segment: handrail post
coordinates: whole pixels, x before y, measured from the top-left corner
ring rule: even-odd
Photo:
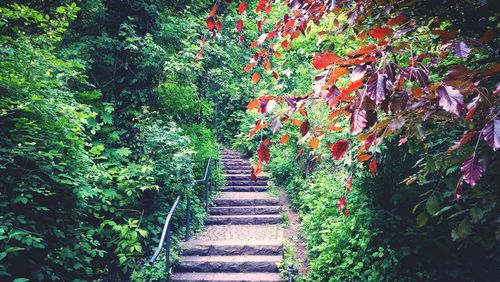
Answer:
[[[208,181],[205,181],[205,210],[208,214],[208,200],[209,196],[208,191]]]
[[[168,226],[167,229],[166,246],[166,268],[167,276],[169,279],[170,275],[170,249],[171,237],[171,233],[170,226]]]
[[[189,240],[190,232],[190,209],[191,201],[190,196],[191,195],[187,194],[186,199],[186,226],[185,237],[185,241],[187,241]]]

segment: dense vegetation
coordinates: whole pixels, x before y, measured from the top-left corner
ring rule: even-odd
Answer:
[[[234,144],[249,152],[256,152],[254,173],[268,169],[278,185],[284,186],[294,206],[302,216],[303,236],[308,246],[311,267],[308,279],[315,281],[494,281],[499,275],[499,248],[498,201],[500,124],[498,92],[499,74],[498,10],[491,1],[301,1],[290,0],[277,4],[272,1],[261,0],[247,8],[245,12],[259,14],[255,21],[262,24],[261,33],[249,47],[255,54],[244,69],[255,86],[256,98],[248,104],[248,117],[241,130],[242,134]]]
[[[62,1],[3,1],[0,10],[0,280],[33,281],[109,280],[120,281],[130,278],[141,280],[151,274],[160,280],[166,272],[147,268],[145,273],[139,273],[145,260],[154,250],[167,212],[178,193],[190,193],[193,199],[193,226],[199,227],[204,217],[202,187],[195,186],[194,179],[201,178],[207,157],[218,158],[216,125],[221,134],[238,127],[237,115],[249,100],[237,93],[250,93],[250,83],[245,84],[238,81],[241,70],[236,54],[244,53],[239,45],[213,46],[197,64],[193,64],[199,33],[204,23],[201,16],[210,5],[210,1],[105,1],[97,0],[72,2]],[[178,234],[176,238],[182,233],[185,205],[183,201],[175,216],[174,229]],[[220,185],[219,172],[214,171],[214,185]],[[230,100],[223,105],[220,100]]]
[[[254,176],[263,170],[271,171],[274,182],[284,187],[302,220],[302,235],[307,244],[310,270],[304,281],[493,281],[500,276],[499,160],[500,135],[498,9],[490,0],[432,1],[300,1],[296,0],[220,1],[162,0],[7,1],[0,4],[0,281],[87,281],[162,280],[166,276],[163,263],[150,267],[145,262],[154,249],[166,214],[177,195],[189,193],[193,200],[193,225],[197,229],[204,219],[203,189],[195,184],[208,157],[218,158],[218,142],[234,146],[249,154],[256,151]],[[186,207],[183,201],[174,219],[175,241],[180,240]],[[215,170],[212,176],[216,186],[222,183],[220,171]]]

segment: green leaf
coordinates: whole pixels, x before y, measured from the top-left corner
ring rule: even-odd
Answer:
[[[439,211],[440,207],[440,203],[438,197],[435,195],[433,195],[427,200],[426,205],[426,210],[430,215],[434,215]]]
[[[428,214],[424,211],[418,215],[416,219],[418,228],[419,227],[424,227],[428,220]]]
[[[30,280],[26,278],[25,278],[16,278],[12,281],[15,282],[25,282]]]
[[[3,252],[1,252],[0,255],[0,261],[6,257],[7,255],[7,253]]]
[[[11,248],[7,248],[5,251],[8,255],[8,253],[12,253],[24,250],[24,248],[18,247],[9,247]]]

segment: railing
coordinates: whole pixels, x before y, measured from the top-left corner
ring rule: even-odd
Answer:
[[[287,271],[288,273],[288,282],[293,282],[295,277],[298,273],[298,271],[292,263],[289,263]]]
[[[162,250],[164,245],[166,254],[165,262],[167,274],[169,277],[170,263],[170,256],[171,234],[171,220],[172,216],[176,209],[181,199],[182,195],[178,195],[176,199],[167,216],[165,222],[157,249],[151,258],[149,262],[151,264],[155,263]],[[198,183],[204,183],[205,189],[205,193],[204,197],[205,203],[205,210],[208,211],[209,199],[211,192],[210,172],[211,170],[211,158],[209,158],[206,165],[203,179],[195,181]],[[189,240],[190,228],[190,222],[191,218],[190,211],[191,201],[189,193],[186,193],[186,220],[185,241]]]

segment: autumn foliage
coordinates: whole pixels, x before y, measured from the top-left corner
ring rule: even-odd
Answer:
[[[258,0],[255,12],[264,14],[256,21],[260,36],[248,46],[255,52],[244,72],[261,67],[265,70],[271,69],[274,61],[282,57],[278,50],[288,51],[296,39],[312,30],[311,25],[318,24],[325,19],[334,21],[329,30],[317,31],[320,35],[341,33],[349,29],[358,35],[352,39],[360,42],[358,50],[340,56],[331,50],[315,53],[310,64],[318,71],[314,78],[312,91],[301,96],[262,96],[252,101],[248,107],[265,115],[256,124],[250,135],[270,125],[264,122],[269,117],[274,123],[295,122],[289,116],[298,111],[305,120],[299,122],[298,129],[302,137],[307,136],[309,147],[314,150],[321,146],[329,146],[333,160],[342,159],[350,146],[356,146],[356,135],[362,134],[357,156],[351,156],[362,162],[368,161],[367,169],[374,175],[377,170],[377,159],[370,154],[370,146],[377,147],[388,137],[395,134],[400,135],[400,143],[406,143],[411,137],[421,139],[419,129],[424,121],[464,123],[468,129],[446,153],[451,154],[469,142],[486,142],[490,151],[496,151],[500,146],[500,123],[498,99],[498,85],[492,88],[492,82],[500,71],[500,64],[485,63],[481,68],[468,69],[464,62],[476,53],[484,51],[492,39],[491,30],[487,30],[480,40],[464,36],[455,30],[445,30],[438,25],[439,19],[420,22],[411,15],[383,5],[382,1],[302,1],[294,0],[280,1]],[[488,165],[479,159],[483,151],[474,150],[461,166],[462,180],[472,187],[478,184]],[[334,124],[329,127],[322,125],[311,125],[308,121],[306,108],[321,99],[329,106]],[[333,144],[320,144],[321,136],[340,129],[335,124],[341,120],[348,120],[352,139],[340,140]],[[290,11],[276,22],[272,30],[262,30],[262,23],[275,5],[281,8],[286,5]],[[409,38],[426,35],[436,45],[427,52],[415,52]],[[443,61],[455,56],[456,62],[443,73],[435,73]],[[270,155],[260,145],[258,151],[259,163],[267,161]],[[282,104],[290,109],[285,113],[272,114],[275,104]],[[217,31],[215,15],[211,14],[207,21],[207,28]],[[261,73],[255,69],[251,76],[252,84],[258,84],[261,80]],[[244,13],[247,5],[243,0],[238,7],[239,14]],[[341,85],[337,83],[340,77],[349,77],[349,83]],[[237,24],[236,30],[241,33],[243,24],[240,19]],[[288,142],[288,135],[281,134],[281,143]],[[367,10],[373,16],[366,21]],[[280,131],[275,127],[272,132]]]

